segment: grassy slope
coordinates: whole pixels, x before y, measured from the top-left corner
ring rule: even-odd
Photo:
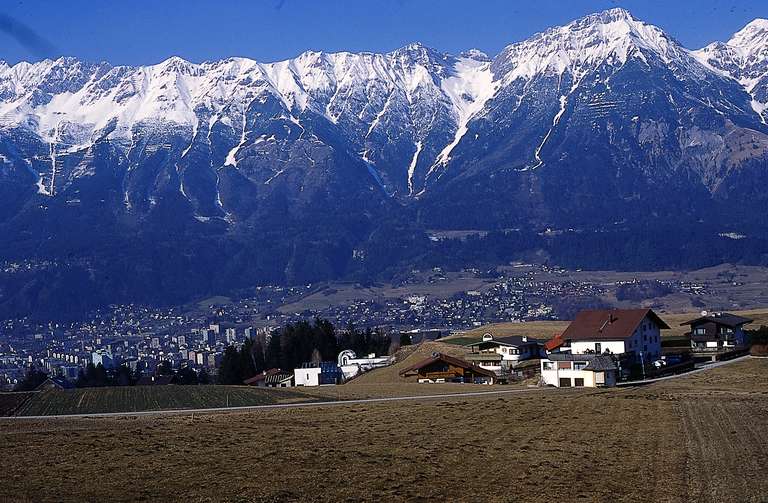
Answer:
[[[753,359],[706,373],[644,388],[625,390],[545,390],[515,395],[379,404],[359,404],[317,409],[268,410],[245,413],[120,419],[5,422],[0,429],[0,458],[14,460],[4,470],[3,495],[11,501],[261,501],[413,501],[553,501],[760,502],[768,494],[766,429],[768,425],[768,360]]]
[[[30,392],[0,392],[0,417],[11,415],[36,393]]]
[[[169,409],[206,408],[234,406],[263,405],[288,402],[317,400],[318,397],[285,389],[268,389],[240,386],[131,386],[127,387],[89,388],[69,390],[51,390],[39,393],[26,403],[17,411],[16,415],[41,415],[147,411]]]

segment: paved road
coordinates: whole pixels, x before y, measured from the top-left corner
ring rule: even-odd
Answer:
[[[212,413],[254,411],[258,410],[332,406],[419,400],[448,399],[511,394],[557,390],[563,388],[545,387],[547,388],[531,387],[492,391],[483,391],[440,394],[377,398],[340,400],[267,405],[245,406],[222,408],[181,409],[132,412],[98,413],[63,415],[24,416],[0,417],[0,421],[65,419],[152,416],[177,415],[187,415],[197,413]],[[696,373],[745,360],[751,357],[748,355],[730,360],[713,363],[686,373],[646,380],[620,383],[619,386],[635,386],[642,385],[689,376]],[[568,388],[569,391],[574,392],[585,388]]]
[[[673,375],[650,379],[634,381],[629,381],[618,383],[617,386],[635,386],[651,384],[651,383],[685,377],[704,371],[738,362],[752,357],[749,355],[739,357],[729,360],[710,363],[706,364],[691,371]]]

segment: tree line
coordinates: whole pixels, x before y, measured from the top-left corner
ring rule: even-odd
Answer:
[[[219,368],[218,379],[219,384],[240,384],[245,380],[268,369],[275,368],[291,371],[306,362],[335,361],[340,351],[351,348],[359,357],[372,353],[379,355],[392,353],[396,348],[389,335],[380,330],[359,329],[350,323],[342,332],[337,331],[333,324],[326,319],[316,318],[312,322],[302,321],[287,325],[274,331],[267,337],[262,336],[246,340],[240,349],[230,345],[225,351]]]
[[[100,363],[96,365],[89,363],[84,369],[80,369],[78,376],[74,384],[76,388],[126,386],[136,385],[144,374],[138,369],[134,372],[127,367],[122,365],[114,369],[107,369]],[[210,384],[212,380],[205,368],[198,372],[188,366],[177,369],[173,369],[170,361],[163,361],[158,366],[154,376],[171,376],[170,383],[182,385]],[[13,388],[17,391],[30,391],[35,389],[48,379],[49,375],[45,372],[33,366],[28,369],[24,378]]]

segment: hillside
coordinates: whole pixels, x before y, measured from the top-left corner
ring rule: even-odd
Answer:
[[[444,341],[454,341],[465,344],[481,338],[483,334],[490,333],[495,336],[500,337],[515,335],[522,335],[543,340],[547,340],[557,334],[562,333],[567,327],[570,321],[532,321],[516,323],[500,323],[490,324],[445,338]],[[676,337],[684,335],[689,329],[685,326],[679,326],[684,322],[700,316],[700,312],[677,313],[667,313],[659,312],[660,316],[670,326],[670,330],[662,331],[662,337]],[[748,328],[756,329],[763,325],[768,326],[768,309],[754,309],[752,310],[738,310],[729,312],[755,320]]]
[[[760,502],[768,492],[768,445],[765,434],[768,427],[768,359],[752,359],[676,380],[633,389],[535,390],[519,393],[284,410],[263,410],[244,413],[122,418],[37,420],[0,420],[0,458],[15,461],[4,466],[2,495],[9,501],[61,502],[102,501],[359,501],[496,501],[506,499],[499,491],[513,490],[515,499],[533,503],[557,501],[638,501],[722,503]],[[291,467],[284,469],[231,469],[254,466],[255,459],[259,467]],[[468,471],[473,455],[480,459],[478,468]],[[105,473],[131,475],[105,477]]]

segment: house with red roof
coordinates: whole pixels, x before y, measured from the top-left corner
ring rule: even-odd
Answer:
[[[646,367],[661,357],[661,331],[670,328],[652,309],[597,309],[580,311],[563,333],[547,342],[545,346],[549,352],[547,358],[540,361],[543,384],[561,387],[576,386],[598,387],[615,385],[620,374],[636,364]]]
[[[560,337],[568,343],[572,354],[605,354],[622,355],[634,359],[637,363],[654,361],[661,356],[661,331],[670,328],[652,309],[597,309],[580,311]]]

